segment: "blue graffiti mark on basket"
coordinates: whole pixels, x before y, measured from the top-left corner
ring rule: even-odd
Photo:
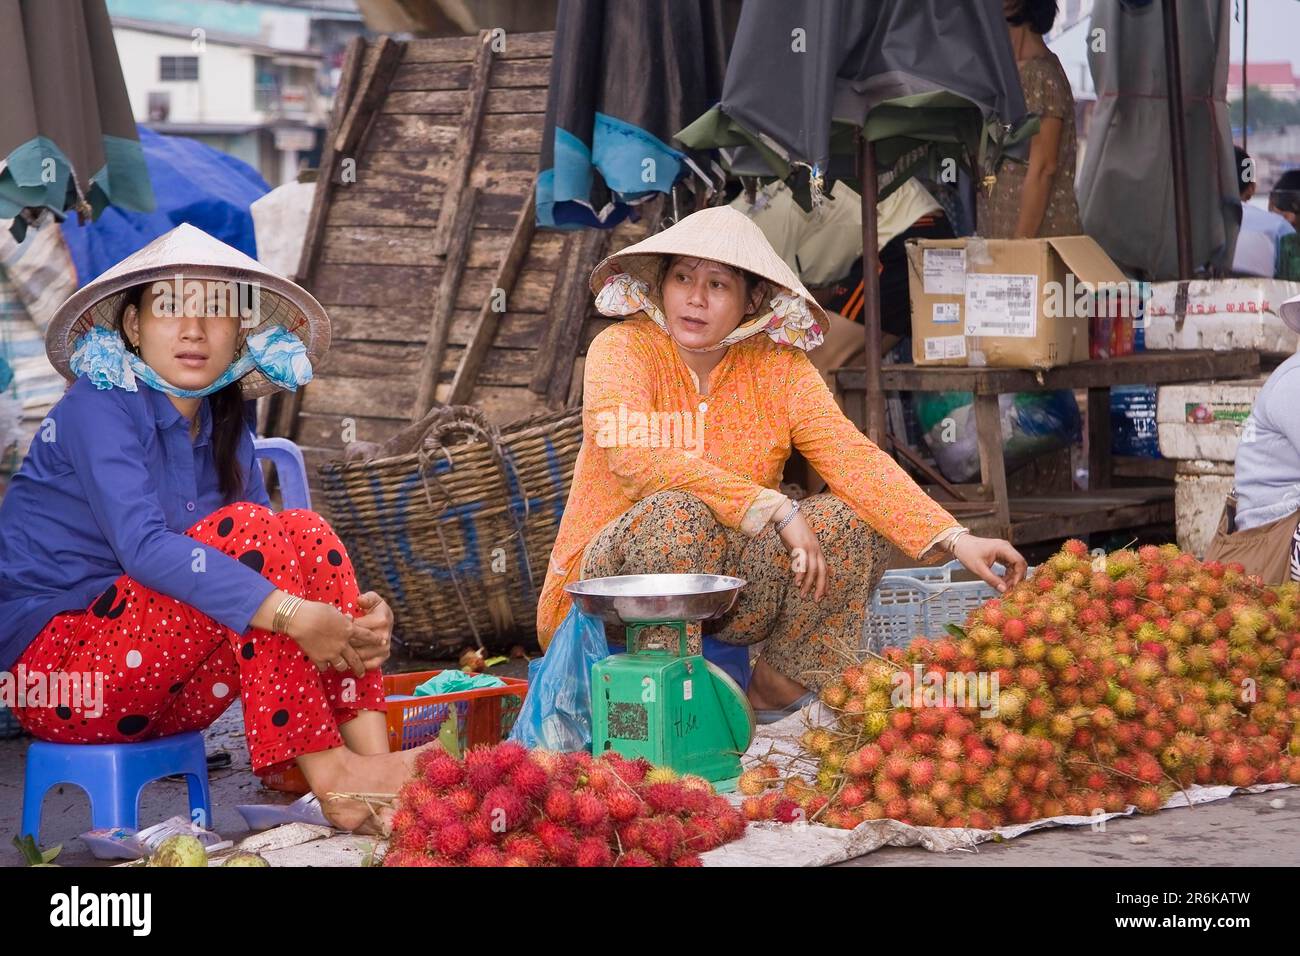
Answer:
[[[407,526],[412,500],[426,505],[421,475],[416,473],[403,480],[396,490],[398,507],[393,510],[395,526],[392,532],[393,543],[405,562],[412,567],[430,574],[437,580],[450,582],[459,577],[475,577],[480,575],[481,569],[478,552],[478,529],[472,515],[483,509],[483,501],[448,506],[438,517],[456,520],[460,525],[466,555],[451,568],[432,563],[419,557],[411,545],[407,531]],[[435,474],[450,470],[450,461],[437,461],[432,468]]]

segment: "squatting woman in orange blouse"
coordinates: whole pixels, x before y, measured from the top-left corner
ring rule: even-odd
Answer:
[[[824,682],[844,650],[857,647],[871,595],[884,570],[891,543],[914,560],[933,562],[950,555],[1000,589],[1022,579],[1026,562],[1007,541],[974,537],[844,417],[806,353],[821,342],[825,314],[751,221],[733,208],[704,209],[599,264],[590,279],[599,312],[628,318],[598,334],[588,350],[584,376],[584,441],[538,607],[538,632],[545,646],[571,607],[564,586],[579,579],[637,573],[710,573],[740,576],[748,582],[731,613],[704,628],[726,644],[764,644],[749,685],[749,700],[762,711],[790,710]],[[828,482],[829,492],[796,503],[777,490],[786,460],[796,447]],[[990,569],[996,561],[1009,568],[1005,582]]]

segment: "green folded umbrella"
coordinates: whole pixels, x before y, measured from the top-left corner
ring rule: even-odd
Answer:
[[[83,217],[94,218],[109,204],[136,211],[151,211],[155,203],[115,45],[110,18],[103,0],[0,0],[0,163],[0,221],[13,219],[13,232],[20,241],[27,225],[20,215],[25,210],[51,209],[59,217],[74,209]]]

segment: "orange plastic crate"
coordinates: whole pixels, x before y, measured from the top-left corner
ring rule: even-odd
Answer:
[[[456,716],[461,752],[473,746],[492,745],[506,738],[516,719],[527,691],[527,680],[515,678],[502,678],[504,686],[405,700],[387,701],[387,720],[390,749],[394,751],[410,749],[436,739],[445,720],[453,712]],[[441,671],[430,670],[383,676],[385,696],[408,696],[415,688]],[[268,789],[303,794],[310,790],[300,770],[295,766],[281,773],[265,775],[260,780]]]
[[[390,748],[395,751],[413,748],[435,739],[448,715],[454,711],[457,717],[459,742],[462,752],[470,747],[498,743],[507,736],[517,717],[527,690],[527,680],[501,677],[505,686],[399,701],[389,701],[387,705]],[[418,686],[441,671],[429,671],[385,676],[384,681],[386,695],[408,695]]]

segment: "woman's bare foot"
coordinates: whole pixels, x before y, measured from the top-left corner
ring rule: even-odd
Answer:
[[[322,811],[328,821],[337,828],[357,832],[383,834],[387,832],[392,814],[391,804],[400,789],[415,772],[415,761],[426,748],[439,746],[435,741],[421,747],[399,752],[371,755],[356,754],[344,747],[299,756],[297,760],[312,791],[319,798]]]
[[[747,697],[755,710],[778,710],[789,706],[808,692],[808,688],[779,673],[760,658],[753,669],[747,691]]]

